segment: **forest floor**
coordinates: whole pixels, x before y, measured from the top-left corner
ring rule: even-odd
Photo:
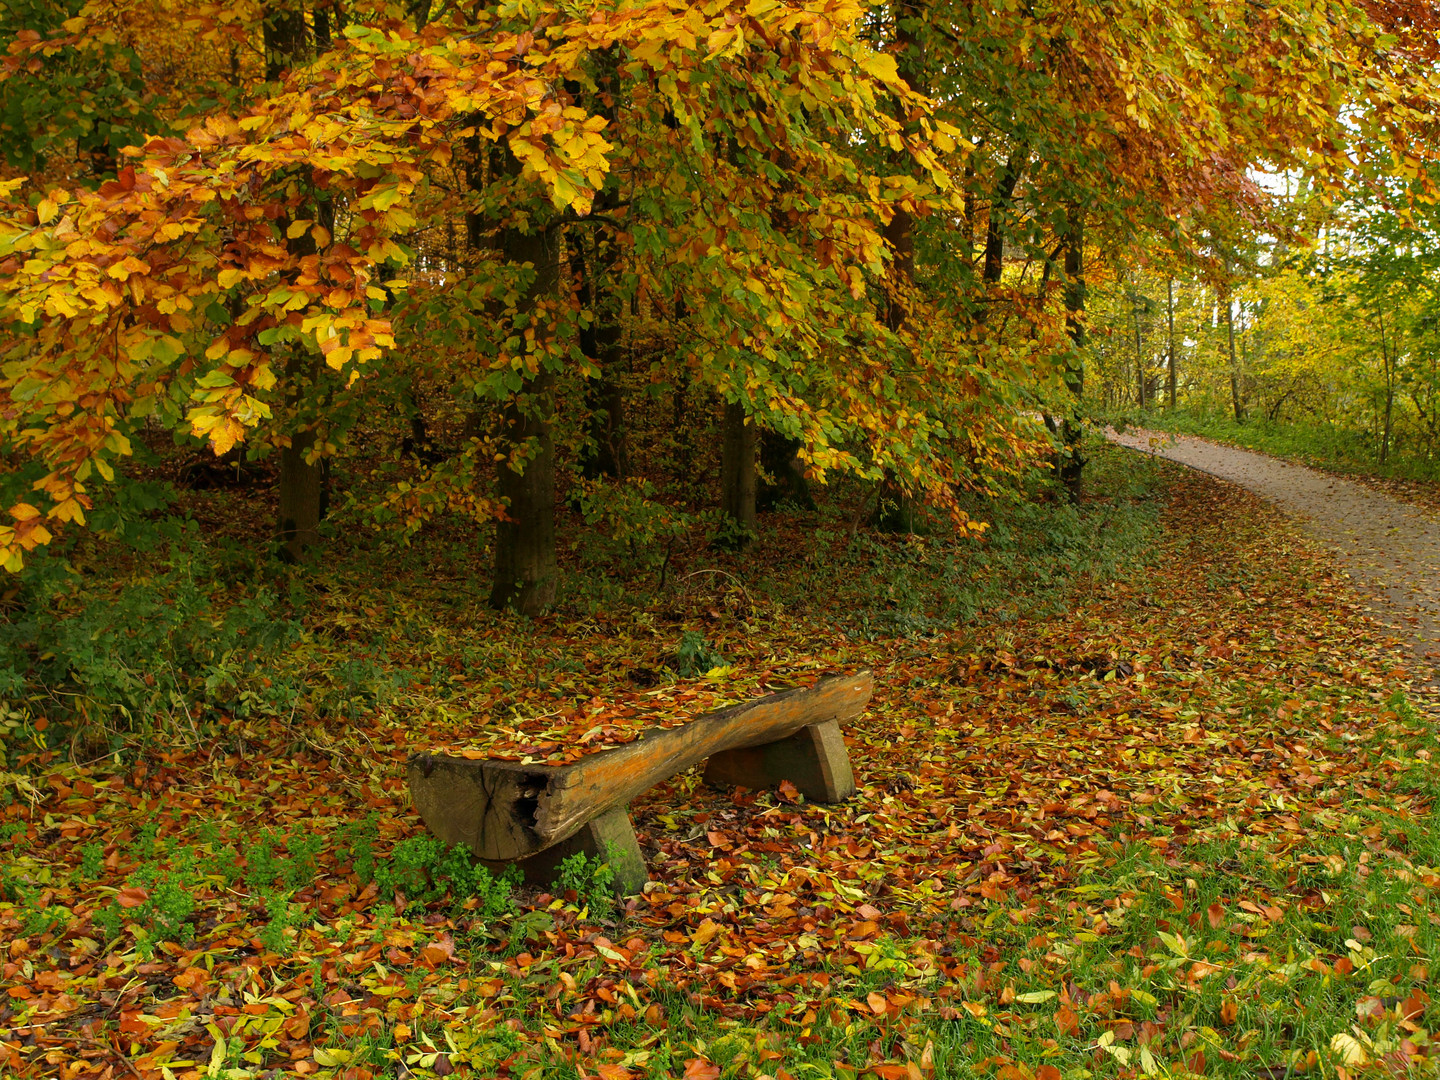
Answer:
[[[749,560],[710,565],[700,549],[657,595],[569,606],[534,622],[486,614],[472,548],[394,553],[364,578],[339,547],[296,609],[304,625],[228,705],[163,671],[150,731],[89,759],[52,736],[39,699],[8,706],[4,745],[30,739],[0,797],[0,1075],[50,1079],[245,1080],[262,1077],[775,1080],[1053,1079],[1433,1075],[1438,1017],[1429,992],[1440,955],[1440,832],[1434,715],[1415,699],[1407,659],[1327,553],[1256,496],[1178,466],[1098,445],[1086,504],[994,505],[990,538],[960,554],[944,539],[846,537],[843,515],[768,531]],[[621,702],[661,713],[695,712],[829,669],[875,671],[872,707],[846,733],[861,794],[843,806],[812,805],[788,792],[709,791],[693,771],[654,789],[631,807],[652,876],[643,894],[608,902],[603,867],[579,867],[550,892],[506,888],[427,844],[404,787],[406,756],[493,725],[550,718],[564,730]],[[127,613],[152,590],[181,581],[190,610],[203,610],[193,582],[158,563],[138,554],[126,583],[113,557],[80,567],[61,614],[124,621],[105,638],[108,664],[144,622]],[[375,672],[394,676],[389,697],[360,694]],[[274,697],[303,674],[308,696]],[[96,630],[53,644],[80,650]],[[1112,563],[1086,562],[1108,542]]]
[[[1429,681],[1431,693],[1440,693],[1440,511],[1404,501],[1359,482],[1271,456],[1195,437],[1130,428],[1123,433],[1108,432],[1113,442],[1203,471],[1252,491],[1295,518],[1306,534],[1327,547],[1375,600],[1374,614],[1409,641],[1422,668],[1420,682]]]

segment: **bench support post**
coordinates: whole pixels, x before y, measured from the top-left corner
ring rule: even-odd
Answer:
[[[626,807],[619,806],[590,821],[570,837],[516,863],[522,872],[526,884],[544,888],[553,885],[562,860],[581,852],[591,859],[609,863],[614,873],[614,888],[618,897],[640,893],[648,879],[648,872]],[[496,870],[503,869],[506,863],[492,864]]]
[[[787,779],[810,801],[839,802],[854,796],[856,789],[848,756],[838,721],[832,720],[806,726],[787,738],[763,745],[719,752],[709,757],[704,775],[705,782],[714,786],[742,786],[756,790],[776,787]]]

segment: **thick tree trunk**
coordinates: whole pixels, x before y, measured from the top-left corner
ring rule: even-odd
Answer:
[[[319,544],[318,527],[325,511],[327,470],[320,460],[306,461],[316,443],[315,427],[307,425],[292,433],[288,446],[281,447],[277,497],[277,540],[281,557],[290,563],[302,560],[309,549]],[[306,60],[312,51],[302,3],[297,0],[273,0],[263,20],[266,80],[278,81],[289,68]],[[290,408],[299,410],[306,394],[316,394],[320,362],[294,345],[284,365]],[[315,254],[315,242],[308,232],[285,241],[288,252],[296,259]],[[325,39],[328,44],[328,22],[321,21]]]
[[[752,535],[756,526],[756,461],[760,430],[747,417],[742,404],[726,404],[723,425],[722,462],[722,511],[733,523],[743,538]],[[745,540],[738,539],[739,546],[744,546]]]
[[[497,523],[494,541],[494,572],[490,603],[495,609],[510,609],[533,617],[553,604],[558,574],[555,540],[555,493],[553,419],[555,404],[553,375],[542,370],[503,406],[500,423],[500,451],[508,455],[520,452],[525,461],[500,464],[496,490],[507,506],[506,519]],[[544,231],[525,234],[507,229],[500,240],[507,262],[513,265],[532,263],[537,273],[519,307],[522,312],[533,308],[537,298],[553,291],[558,277],[557,254]]]
[[[324,487],[324,470],[320,460],[306,461],[317,440],[312,426],[293,433],[289,445],[281,448],[278,486],[277,540],[281,558],[292,563],[301,561],[308,550],[320,543],[318,528],[323,515]],[[319,372],[316,358],[297,352],[291,354],[284,367],[292,403],[298,405],[304,389],[313,391],[315,377]]]
[[[553,406],[553,377],[545,373],[532,380],[525,394],[507,404],[501,416],[501,443],[509,448],[529,447],[533,452],[518,470],[509,463],[501,463],[497,480],[497,492],[507,504],[507,517],[496,525],[494,574],[490,603],[495,609],[510,609],[534,617],[553,604],[558,573],[555,543],[555,493],[554,454],[551,410]]]
[[[1173,278],[1169,278],[1167,282],[1168,357],[1167,374],[1168,408],[1171,412],[1176,408],[1177,386],[1177,375],[1174,322],[1174,309]]]
[[[1062,451],[1058,472],[1072,502],[1079,503],[1083,494],[1083,470],[1085,462],[1081,442],[1083,430],[1080,415],[1080,404],[1084,390],[1083,350],[1086,342],[1083,320],[1086,295],[1084,272],[1084,215],[1079,208],[1072,207],[1068,215],[1065,242],[1064,266],[1066,278],[1064,293],[1068,329],[1072,344],[1071,354],[1066,363],[1064,380],[1073,398],[1071,414],[1063,421],[1061,429]]]

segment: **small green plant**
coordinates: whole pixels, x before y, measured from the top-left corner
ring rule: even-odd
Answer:
[[[281,866],[281,876],[287,888],[293,891],[304,887],[314,881],[318,873],[318,856],[324,845],[324,838],[318,835],[312,834],[307,836],[293,835],[288,838],[287,847],[290,858]]]
[[[148,900],[129,911],[130,919],[146,927],[145,934],[152,940],[180,941],[188,935],[188,922],[195,909],[195,899],[186,884],[186,875],[162,870],[152,864],[142,867],[130,876],[127,884],[148,890]]]
[[[252,889],[257,890],[265,889],[273,885],[284,869],[284,860],[276,855],[274,847],[284,843],[284,838],[274,830],[264,830],[256,840],[245,849],[244,855],[246,864],[243,876],[246,884]]]
[[[727,551],[740,551],[755,540],[757,535],[754,529],[737,519],[724,514],[711,534],[710,541],[713,547]]]
[[[96,841],[85,845],[81,850],[80,873],[85,880],[94,881],[100,878],[104,870],[104,845]]]
[[[221,877],[227,888],[232,887],[240,881],[244,872],[240,864],[240,856],[234,847],[228,845],[224,846],[214,845],[210,854],[200,859],[198,863],[198,872],[204,877]]]
[[[374,845],[378,835],[378,815],[371,813],[364,818],[344,826],[337,832],[335,854],[338,861],[348,860],[362,884],[367,884],[374,879],[376,862],[374,854]]]
[[[257,936],[262,946],[267,950],[281,956],[289,955],[291,949],[290,930],[300,927],[304,920],[304,909],[298,905],[290,905],[288,894],[274,893],[264,899],[268,920]]]
[[[91,917],[92,925],[99,930],[104,944],[113,941],[120,936],[124,923],[122,911],[117,904],[112,903],[94,912]]]
[[[555,883],[555,888],[568,897],[574,893],[575,902],[592,911],[605,912],[614,904],[615,875],[612,865],[615,856],[612,851],[610,861],[588,856],[583,852],[577,852],[561,861]]]
[[[675,670],[677,675],[683,678],[695,678],[715,668],[724,666],[727,662],[723,656],[709,644],[699,631],[686,631],[682,633],[676,656]]]
[[[71,916],[70,910],[62,906],[53,905],[42,909],[33,908],[25,912],[21,925],[21,932],[23,936],[42,935],[67,924]]]
[[[154,859],[157,852],[158,825],[152,822],[142,825],[133,842],[132,853],[137,860],[142,862]]]
[[[440,899],[448,893],[456,903],[475,898],[479,902],[474,906],[481,916],[494,917],[508,913],[512,909],[511,889],[514,879],[509,875],[495,877],[463,846],[448,848],[435,837],[423,836],[404,840],[397,844],[388,859],[375,862],[373,878],[382,897],[401,895],[413,905],[424,905]]]

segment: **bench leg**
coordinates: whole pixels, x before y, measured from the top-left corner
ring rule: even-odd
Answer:
[[[704,776],[705,782],[715,786],[742,786],[753,789],[774,788],[787,779],[810,801],[840,802],[853,796],[857,791],[839,722],[833,720],[807,726],[788,738],[773,743],[714,754],[708,760]]]
[[[587,857],[609,863],[615,875],[615,891],[620,897],[641,892],[648,879],[648,872],[626,807],[619,806],[589,822],[571,837],[517,863],[527,884],[543,888],[553,883],[563,860],[577,853],[584,853]]]

